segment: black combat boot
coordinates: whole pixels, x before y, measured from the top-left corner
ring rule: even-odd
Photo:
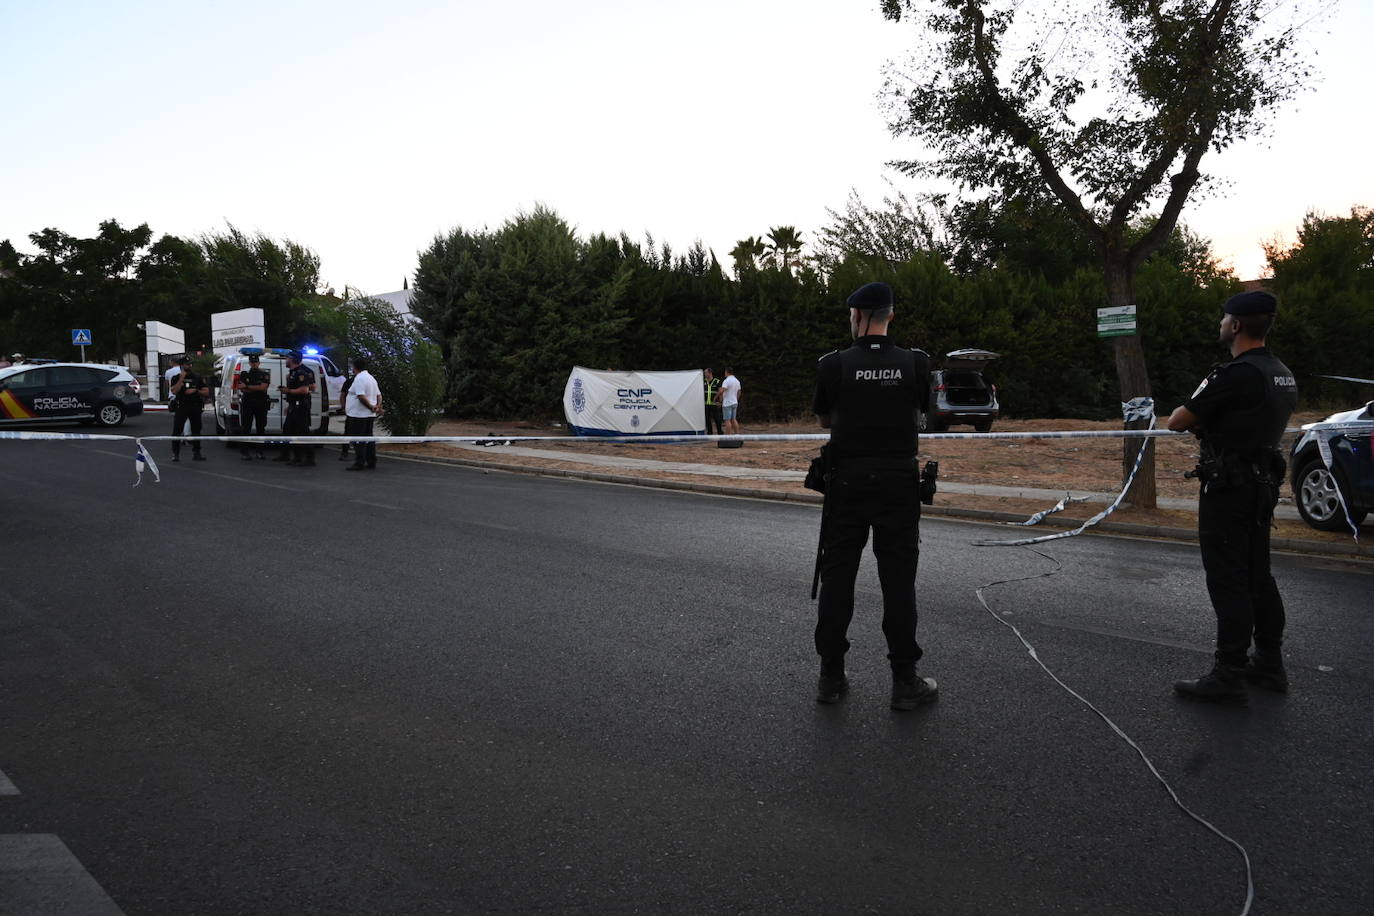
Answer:
[[[938,684],[932,677],[919,677],[913,672],[909,674],[894,674],[890,708],[901,711],[908,711],[935,700],[938,695]]]
[[[1280,654],[1256,650],[1248,659],[1244,672],[1245,679],[1248,683],[1260,688],[1280,693],[1288,693],[1289,683],[1285,668]]]
[[[843,658],[837,660],[823,659],[817,689],[816,702],[824,704],[836,704],[848,690],[849,684],[845,674]]]
[[[1218,660],[1210,673],[1198,679],[1175,681],[1174,690],[1183,697],[1222,704],[1244,706],[1249,702],[1248,692],[1243,668],[1225,664]]]

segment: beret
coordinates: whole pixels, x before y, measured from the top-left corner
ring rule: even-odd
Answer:
[[[881,282],[871,282],[854,291],[845,303],[851,308],[866,310],[874,310],[893,306],[893,290],[888,284]]]
[[[1269,292],[1258,290],[1238,294],[1228,299],[1223,306],[1224,313],[1239,316],[1244,316],[1262,314],[1275,314],[1277,309],[1277,298]]]

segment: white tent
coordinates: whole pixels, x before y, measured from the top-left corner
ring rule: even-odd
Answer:
[[[569,377],[564,396],[565,415],[570,429],[580,436],[661,435],[705,434],[705,414],[702,371],[698,370],[613,372],[574,367]]]

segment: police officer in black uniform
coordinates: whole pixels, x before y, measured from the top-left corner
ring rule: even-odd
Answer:
[[[315,373],[308,367],[303,365],[301,354],[294,350],[289,353],[286,364],[287,372],[285,384],[277,388],[287,400],[287,412],[284,424],[284,433],[293,436],[309,436],[310,430],[311,394],[316,388]],[[315,458],[313,447],[308,445],[291,445],[289,461],[293,466],[315,467]],[[285,453],[276,460],[288,460]]]
[[[916,468],[918,411],[924,410],[929,400],[930,360],[925,352],[897,347],[886,334],[893,314],[893,291],[887,284],[875,282],[861,287],[848,298],[853,346],[820,358],[812,410],[832,435],[827,448],[826,500],[821,534],[820,589],[815,647],[822,660],[816,700],[823,703],[836,703],[848,688],[844,659],[850,644],[846,636],[853,613],[855,579],[870,528],[883,598],[883,627],[893,679],[892,709],[910,710],[937,697],[936,680],[916,675],[916,665],[923,653],[915,638],[917,619],[915,580],[919,550],[919,481]]]
[[[209,389],[204,379],[192,370],[192,359],[188,356],[183,356],[178,361],[180,371],[171,384],[171,393],[176,402],[173,414],[173,435],[179,437],[183,435],[188,423],[190,436],[199,437],[202,431],[202,413],[205,399],[209,394]],[[198,437],[191,440],[194,461],[206,460],[202,453],[202,444]],[[182,443],[181,438],[174,438],[172,444],[173,462],[179,462]]]
[[[246,436],[251,436],[255,426],[257,436],[265,435],[266,419],[270,401],[269,390],[271,378],[269,371],[261,368],[259,354],[249,354],[249,368],[239,373],[238,381],[240,392],[240,432]],[[255,444],[256,457],[260,459],[265,458],[263,441]],[[249,445],[244,443],[241,458],[246,461],[252,460],[249,451]]]
[[[1224,304],[1219,333],[1221,343],[1229,346],[1232,360],[1215,368],[1187,401],[1170,415],[1167,425],[1170,430],[1192,430],[1201,440],[1199,516],[1199,538],[1207,587],[1217,618],[1215,665],[1210,673],[1200,678],[1175,682],[1175,690],[1184,697],[1241,705],[1248,703],[1247,683],[1285,693],[1289,683],[1280,653],[1286,620],[1283,602],[1270,570],[1270,526],[1286,464],[1277,446],[1298,401],[1294,375],[1264,344],[1276,314],[1277,299],[1269,292],[1257,291],[1235,295]]]

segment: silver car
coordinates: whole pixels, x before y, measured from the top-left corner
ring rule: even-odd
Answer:
[[[944,368],[933,370],[931,384],[931,402],[928,410],[921,417],[921,431],[942,432],[956,424],[969,424],[978,432],[989,432],[999,414],[996,386],[987,381],[984,371],[989,362],[999,357],[997,353],[980,349],[966,348],[946,353]]]

